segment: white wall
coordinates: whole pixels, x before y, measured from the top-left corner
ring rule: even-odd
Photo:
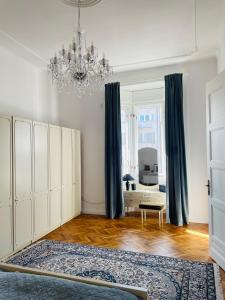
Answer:
[[[114,74],[113,81],[120,81],[122,85],[133,84],[152,81],[159,81],[163,79],[164,75],[176,72],[180,72],[184,73],[184,119],[185,123],[187,156],[189,196],[190,221],[197,222],[207,223],[208,219],[208,207],[207,190],[204,186],[207,182],[206,138],[205,91],[206,82],[212,79],[217,73],[217,63],[215,58],[198,61],[158,68],[141,70],[132,72],[126,72]],[[74,93],[72,97],[65,93],[61,94],[60,120],[62,125],[77,127],[82,130],[82,174],[83,196],[83,212],[87,213],[100,214],[105,212],[104,189],[104,109],[101,107],[104,102],[104,88],[90,97],[85,97],[79,100]]]
[[[187,158],[188,176],[189,198],[189,205],[190,221],[202,223],[208,223],[208,198],[206,186],[208,178],[207,174],[206,125],[206,106],[205,87],[207,82],[216,76],[216,60],[209,60],[207,61],[202,61],[197,63],[189,64],[188,69],[188,76],[186,77],[185,84],[184,98],[185,104],[185,117],[186,139]]]
[[[0,114],[10,115],[42,121],[57,123],[58,119],[57,94],[55,90],[52,86],[47,75],[47,72],[36,67],[25,60],[19,57],[2,47],[0,47]]]
[[[223,72],[221,71],[225,70],[225,0],[222,0],[222,7],[223,17],[221,25],[221,29],[219,31],[218,47],[217,56],[217,67],[218,73]]]
[[[77,97],[73,89],[69,91],[59,92],[59,100],[60,122],[60,126],[67,126],[81,130],[82,164],[82,209],[83,213],[98,214],[105,214],[105,203],[104,198],[105,198],[104,165],[104,90],[99,90],[92,95],[94,96],[86,96],[81,98]]]
[[[217,64],[218,69],[218,73],[223,72],[221,71],[225,70],[225,27],[224,30],[221,36],[219,43],[218,56],[217,54],[218,66]]]

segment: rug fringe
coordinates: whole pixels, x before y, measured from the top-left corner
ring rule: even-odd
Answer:
[[[220,272],[220,269],[218,265],[217,264],[213,264],[214,268],[215,285],[216,289],[216,299],[219,300],[224,300],[223,292],[222,283]]]

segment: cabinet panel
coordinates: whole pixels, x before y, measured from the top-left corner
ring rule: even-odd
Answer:
[[[12,205],[6,205],[1,207],[0,208],[0,257],[3,257],[9,255],[13,250],[13,220],[12,209]]]
[[[78,130],[73,129],[72,132],[72,136],[73,156],[73,190],[74,212],[74,216],[76,216],[80,215],[81,211],[81,150],[80,135],[80,131]]]
[[[32,221],[31,214],[32,206],[31,199],[27,199],[29,200],[24,200],[16,201],[15,204],[14,210],[15,212],[14,217],[15,217],[14,221],[15,225],[15,250],[17,250],[28,244],[32,241]]]
[[[50,135],[49,139],[50,139],[49,143],[50,149],[50,188],[52,190],[61,190],[61,128],[56,126],[52,126],[50,125],[49,129]]]
[[[32,122],[28,120],[18,119],[14,118],[13,122],[14,126],[14,143],[13,160],[14,164],[13,168],[14,172],[14,219],[14,225],[15,231],[14,235],[15,243],[15,250],[21,248],[27,244],[32,241]]]
[[[73,162],[72,155],[72,130],[68,128],[62,128],[62,222],[64,223],[69,220],[74,216],[74,209],[73,202],[72,189],[73,176],[72,160]]]
[[[0,177],[0,258],[9,255],[13,250],[13,225],[12,202],[12,195],[11,190],[12,192],[11,164],[11,139],[12,135],[11,130],[11,118],[0,116],[0,164],[1,168]]]
[[[62,185],[64,186],[73,184],[72,183],[72,139],[72,130],[68,128],[62,128]]]
[[[34,123],[33,137],[34,143],[34,192],[37,193],[47,193],[48,191],[48,124]]]
[[[34,238],[40,237],[44,235],[48,232],[49,224],[48,202],[48,195],[42,194],[44,195],[38,195],[34,196]]]
[[[72,185],[68,186],[67,186],[63,188],[62,189],[62,225],[71,219],[72,219],[73,215],[72,216],[73,210],[73,204],[72,189]]]
[[[46,234],[49,228],[49,212],[48,207],[49,209],[48,200],[48,125],[43,123],[33,122],[33,158],[34,180],[34,195],[33,199],[34,205],[34,239],[38,238],[43,235]]]
[[[15,191],[15,199],[26,198],[30,198],[32,190],[32,158],[31,145],[32,125],[30,120],[24,120],[14,119],[14,159]]]
[[[8,203],[10,198],[11,198],[11,124],[10,120],[6,117],[0,117],[0,146],[1,144],[0,151],[0,164],[1,168],[0,177],[0,203]]]
[[[61,164],[61,128],[57,126],[50,125],[49,128],[49,148],[50,158],[49,156],[50,163],[50,167],[49,171],[50,175],[50,228],[52,230],[61,225],[61,171],[62,173]]]
[[[54,190],[50,192],[50,230],[53,230],[61,225],[61,190]]]

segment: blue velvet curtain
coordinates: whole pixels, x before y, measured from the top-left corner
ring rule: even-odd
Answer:
[[[167,198],[170,223],[179,226],[181,226],[188,223],[188,202],[187,179],[186,165],[185,142],[184,130],[183,113],[183,91],[182,74],[172,74],[165,77],[165,123],[166,127],[165,129],[166,145],[167,167]]]
[[[120,98],[120,83],[116,82],[117,83],[110,83],[105,85],[105,174],[106,206],[106,214],[108,218],[119,218],[123,213],[123,206],[122,183],[122,149],[121,126],[121,121]]]

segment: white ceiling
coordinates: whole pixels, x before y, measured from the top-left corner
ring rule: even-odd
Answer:
[[[193,59],[193,57],[201,57],[210,56],[216,53],[218,36],[220,32],[222,21],[224,17],[222,7],[224,0],[196,0],[197,13],[195,18],[195,0],[104,0],[94,7],[81,9],[81,23],[86,32],[87,42],[93,40],[100,53],[105,52],[116,71],[140,68],[155,65],[169,63],[177,59],[182,60]],[[76,26],[77,18],[76,9],[65,5],[58,0],[0,0],[0,45],[7,46],[24,55],[29,59],[41,64],[46,62],[62,44],[69,45],[74,30]],[[196,53],[196,40],[198,49]]]

